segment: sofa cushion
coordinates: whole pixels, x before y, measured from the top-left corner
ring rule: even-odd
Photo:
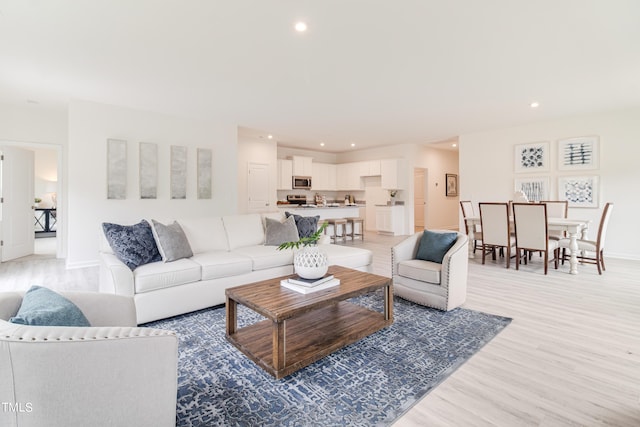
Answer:
[[[217,279],[215,278],[227,277],[249,273],[252,271],[252,261],[249,257],[232,252],[222,251],[210,251],[210,252],[194,255],[191,260],[201,265],[202,273],[202,280]]]
[[[288,217],[293,216],[295,220],[298,231],[299,237],[301,238],[310,236],[316,232],[318,228],[319,215],[315,216],[306,217],[290,213],[285,211],[285,215]]]
[[[248,257],[252,260],[252,270],[260,270],[293,264],[293,250],[279,250],[274,246],[256,245],[254,246],[249,246],[237,249],[233,253],[244,255]]]
[[[184,258],[190,258],[193,254],[189,242],[184,232],[179,223],[175,220],[172,224],[166,225],[152,219],[153,226],[152,230],[159,251],[164,262],[169,262]]]
[[[221,217],[209,217],[207,218],[196,218],[180,219],[180,224],[190,244],[192,250],[194,254],[203,253],[211,251],[228,251],[229,249],[226,232]]]
[[[140,223],[128,226],[110,223],[102,223],[104,233],[108,241],[116,256],[132,270],[142,265],[152,262],[160,261],[161,257],[154,238],[151,227],[146,220],[142,220]]]
[[[269,218],[265,218],[266,223],[265,238],[265,245],[272,246],[278,246],[283,243],[299,240],[298,230],[295,221],[293,217],[288,217],[283,222]]]
[[[456,232],[433,232],[425,229],[419,243],[416,258],[421,260],[430,261],[438,263],[442,263],[444,256],[455,243],[457,239],[458,235]]]
[[[157,262],[141,266],[134,271],[135,293],[142,293],[198,281],[201,279],[201,265],[189,259],[184,258],[170,263]]]
[[[25,293],[20,307],[16,315],[8,320],[15,324],[39,326],[63,326],[86,327],[91,325],[80,309],[72,302],[63,296],[47,288],[38,286],[33,286]]]
[[[367,266],[372,263],[372,253],[370,250],[354,247],[350,247],[332,244],[328,244],[326,245],[320,245],[320,249],[327,254],[329,265],[338,265],[351,268],[358,268]]]
[[[222,217],[229,245],[229,250],[233,250],[242,247],[260,245],[264,244],[264,231],[260,214],[245,214],[243,215],[235,215]]]
[[[401,261],[398,265],[398,275],[423,282],[426,282],[438,285],[441,283],[441,272],[442,264],[436,262],[414,259],[412,260]]]

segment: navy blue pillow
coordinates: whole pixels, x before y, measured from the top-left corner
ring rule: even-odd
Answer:
[[[452,232],[450,233],[438,233],[425,230],[419,243],[416,258],[419,259],[438,263],[442,263],[444,256],[447,252],[455,243],[457,239],[457,233]]]
[[[310,236],[316,232],[318,228],[318,222],[321,216],[305,217],[287,212],[285,212],[286,217],[293,216],[298,230],[298,234],[300,238],[306,237]]]
[[[72,326],[87,327],[91,325],[80,309],[72,302],[63,296],[47,288],[36,286],[32,286],[24,295],[21,306],[16,316],[9,319],[10,322],[23,325],[46,326]]]
[[[107,239],[116,256],[132,270],[141,265],[162,260],[161,256],[157,247],[150,224],[146,220],[142,220],[140,223],[130,226],[108,223],[103,223],[102,226]]]

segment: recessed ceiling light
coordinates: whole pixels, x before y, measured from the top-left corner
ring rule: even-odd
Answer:
[[[268,139],[272,139],[273,137],[270,133],[267,137]]]
[[[355,143],[351,143],[351,147],[355,147],[356,144]]]
[[[324,147],[326,145],[324,144],[326,143],[322,142],[321,141],[320,146]]]
[[[301,32],[305,32],[307,29],[307,24],[304,22],[302,21],[298,21],[300,22],[296,22],[294,27],[296,31]]]
[[[540,104],[537,102],[532,102],[530,105],[531,108],[538,108]]]
[[[454,143],[453,142],[452,147],[457,147],[457,145],[458,144]]]

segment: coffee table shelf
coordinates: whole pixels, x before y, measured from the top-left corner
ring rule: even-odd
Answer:
[[[349,344],[357,341],[393,323],[392,306],[392,286],[389,278],[334,266],[329,272],[342,280],[339,286],[309,294],[302,294],[280,287],[280,278],[227,289],[227,339],[255,363],[276,378],[282,378]],[[384,311],[378,312],[344,300],[354,296],[379,289],[384,288]],[[237,303],[243,304],[266,317],[268,319],[237,329]]]

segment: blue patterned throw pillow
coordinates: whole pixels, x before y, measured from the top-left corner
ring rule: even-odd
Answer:
[[[287,212],[285,212],[286,218],[293,216],[298,230],[299,238],[309,237],[317,231],[318,227],[318,222],[321,216],[305,217]]]
[[[72,302],[63,296],[47,288],[38,286],[32,286],[24,295],[21,306],[17,314],[8,320],[12,323],[24,325],[43,326],[72,326],[87,327],[91,325],[80,309]]]
[[[455,243],[457,239],[457,233],[451,232],[450,233],[436,232],[425,230],[419,243],[416,258],[419,259],[438,263],[442,263],[444,256]]]
[[[102,226],[107,239],[116,256],[132,270],[140,266],[145,264],[162,260],[156,244],[150,224],[146,220],[142,220],[140,223],[130,226],[108,223],[103,223]]]

